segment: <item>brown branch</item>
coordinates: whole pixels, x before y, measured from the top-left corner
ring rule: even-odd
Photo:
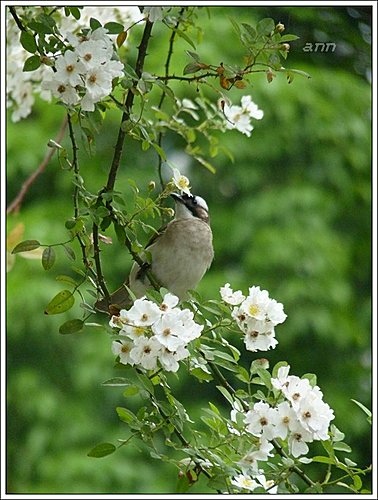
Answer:
[[[55,152],[55,148],[48,148],[47,154],[36,170],[29,176],[23,184],[19,192],[10,204],[7,209],[7,214],[18,213],[20,209],[24,199],[31,186],[35,181],[40,174],[42,174],[45,169],[48,165],[51,159]],[[63,121],[59,131],[55,139],[55,142],[60,143],[64,136],[67,125],[67,117],[65,117]]]

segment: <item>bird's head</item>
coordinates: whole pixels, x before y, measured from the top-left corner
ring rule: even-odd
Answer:
[[[185,193],[181,195],[175,193],[171,194],[175,201],[175,219],[192,218],[197,218],[204,221],[204,222],[209,223],[209,215],[208,206],[206,202],[202,197],[194,195],[189,195]]]

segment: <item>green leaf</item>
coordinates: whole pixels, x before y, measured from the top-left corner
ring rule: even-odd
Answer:
[[[52,27],[49,26],[43,23],[34,21],[30,21],[32,22],[28,23],[28,27],[39,34],[45,35],[46,34],[51,34],[54,32]]]
[[[33,54],[37,51],[37,45],[34,37],[31,33],[24,31],[22,31],[20,37],[20,42],[23,48],[27,51]]]
[[[16,246],[12,251],[11,253],[13,254],[30,251],[39,248],[41,245],[39,241],[37,240],[25,240],[16,245]]]
[[[353,478],[354,486],[356,490],[360,490],[362,486],[362,481],[360,477],[361,476],[355,475]]]
[[[123,395],[124,397],[128,397],[137,395],[140,391],[139,387],[138,387],[135,385],[128,385],[128,387],[123,391]]]
[[[335,442],[333,446],[334,450],[350,453],[352,450],[350,447],[350,446],[343,442],[337,442],[336,444]]]
[[[75,19],[78,20],[80,19],[81,15],[80,9],[76,7],[72,6],[69,7],[70,12]]]
[[[109,22],[104,25],[104,28],[108,30],[109,34],[118,34],[124,31],[124,27],[122,24],[115,22]]]
[[[200,56],[197,53],[187,50],[186,53],[197,62],[201,61],[200,60]]]
[[[123,386],[128,386],[129,384],[129,383],[128,379],[121,377],[115,377],[110,379],[109,379],[102,383],[101,385],[106,386],[118,386],[116,387]]]
[[[102,26],[100,22],[96,19],[94,18],[90,18],[90,27],[92,31],[93,31]]]
[[[193,41],[181,30],[176,28],[176,29],[173,30],[177,33],[177,35],[180,37],[184,39],[187,43],[193,47],[193,49],[196,49],[196,47]]]
[[[136,418],[136,417],[134,413],[127,409],[122,407],[117,407],[116,410],[117,414],[121,421],[131,424],[129,423],[133,422]]]
[[[49,270],[54,264],[56,259],[56,255],[54,250],[53,247],[46,247],[43,252],[42,257],[42,265],[45,270]]]
[[[39,68],[41,64],[41,60],[39,56],[38,55],[34,55],[26,59],[26,60],[23,67],[23,71],[27,72],[29,71],[33,71]]]
[[[75,299],[72,293],[68,290],[63,290],[56,295],[49,303],[46,307],[44,313],[48,315],[59,314],[67,311],[74,305]]]
[[[63,243],[63,247],[68,257],[72,260],[76,260],[76,256],[74,251],[73,251],[71,247],[69,247],[64,244]]]
[[[372,412],[366,407],[363,404],[356,400],[352,399],[350,400],[355,403],[358,407],[359,406],[362,411],[369,417],[371,423]]]
[[[257,35],[257,33],[255,29],[250,25],[246,23],[241,23],[243,27],[249,35],[250,35],[251,39],[255,39]]]
[[[299,39],[299,37],[295,35],[291,34],[285,34],[287,35],[283,35],[280,39],[280,42],[284,42],[293,41]]]
[[[76,333],[82,330],[84,323],[85,322],[79,319],[75,319],[64,322],[59,328],[59,333],[62,334],[69,334]]]
[[[222,394],[228,402],[232,405],[233,405],[233,399],[230,393],[227,389],[222,386],[216,386],[217,388]]]
[[[62,282],[68,283],[70,285],[75,286],[73,287],[77,286],[77,282],[72,277],[65,275],[59,275],[55,277],[56,280]]]
[[[186,74],[191,74],[196,72],[202,69],[203,67],[202,65],[196,62],[190,62],[184,67],[183,72],[184,76]]]
[[[100,458],[108,455],[111,454],[116,451],[116,447],[112,444],[110,443],[102,443],[97,445],[86,455],[89,457]]]
[[[258,35],[270,35],[272,31],[273,31],[275,27],[275,23],[273,19],[269,18],[264,18],[257,23],[256,30]]]
[[[322,456],[316,456],[312,458],[313,463],[314,462],[330,464],[334,464],[336,463],[334,458],[330,457]]]

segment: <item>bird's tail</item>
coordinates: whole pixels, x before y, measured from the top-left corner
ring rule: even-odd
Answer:
[[[118,311],[130,307],[133,302],[128,291],[126,284],[125,283],[110,295],[109,301],[104,298],[97,301],[94,306],[97,311],[110,314],[114,314]]]

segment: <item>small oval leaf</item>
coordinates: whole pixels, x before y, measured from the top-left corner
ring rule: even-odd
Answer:
[[[25,240],[16,245],[16,246],[12,251],[11,253],[13,254],[17,253],[30,251],[36,249],[40,247],[40,242],[36,240]]]
[[[41,66],[41,60],[40,56],[36,55],[34,55],[26,59],[24,64],[23,69],[24,72],[33,71],[37,69]]]
[[[96,445],[92,450],[88,452],[87,456],[89,457],[100,458],[108,455],[111,454],[116,451],[116,447],[113,444],[109,443],[102,443],[97,445]]]
[[[31,33],[24,31],[22,31],[20,37],[20,42],[23,48],[27,51],[31,53],[35,53],[37,50],[37,45],[34,37]]]
[[[58,314],[62,313],[70,309],[74,304],[75,300],[73,294],[68,290],[63,290],[56,295],[49,303],[44,311],[46,315]]]
[[[74,250],[73,252],[72,248],[66,245],[63,245],[63,247],[68,257],[72,260],[76,260],[76,256]]]
[[[42,265],[45,270],[49,270],[54,264],[56,259],[56,255],[54,249],[51,247],[46,247],[43,252],[42,257]]]
[[[79,319],[75,319],[64,322],[59,328],[59,333],[62,334],[72,334],[81,331],[84,325],[84,321],[83,321]]]
[[[116,43],[118,48],[119,48],[123,45],[127,38],[127,31],[121,31],[123,32],[119,33],[116,39]]]
[[[109,34],[118,34],[124,31],[124,27],[122,24],[115,22],[109,22],[104,25],[105,30],[106,29],[107,29]]]

